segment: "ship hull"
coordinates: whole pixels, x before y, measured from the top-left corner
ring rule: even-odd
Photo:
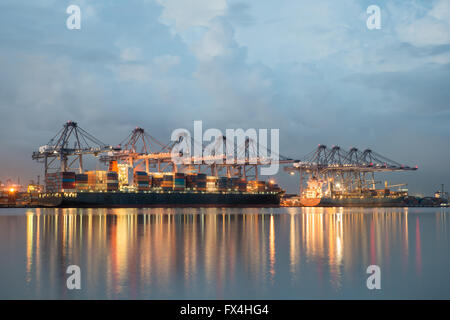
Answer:
[[[273,193],[195,193],[173,192],[169,193],[147,192],[87,192],[85,193],[79,193],[48,195],[42,195],[38,201],[38,205],[46,207],[148,207],[268,207],[279,206],[280,200],[279,194]]]
[[[383,198],[373,198],[369,197],[359,198],[325,198],[315,198],[311,199],[307,198],[303,198],[299,201],[303,206],[310,207],[318,206],[319,207],[400,207],[405,206],[404,197],[392,198],[387,197]]]

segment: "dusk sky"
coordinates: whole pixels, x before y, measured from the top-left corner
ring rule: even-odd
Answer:
[[[160,140],[169,142],[171,131],[177,128],[192,129],[194,120],[202,120],[204,128],[280,128],[280,154],[298,159],[321,144],[372,149],[398,162],[420,167],[418,172],[391,174],[391,182],[407,182],[411,193],[431,195],[443,183],[450,187],[450,101],[450,0],[425,1],[337,0],[300,1],[170,0],[70,0],[1,0],[0,8],[0,180],[20,177],[24,183],[42,173],[42,167],[31,159],[32,152],[48,142],[67,120],[77,121],[81,127],[106,143],[117,144],[136,126],[141,126]],[[68,30],[66,8],[72,3],[81,7],[81,30]],[[381,7],[381,30],[369,30],[366,25],[368,6],[373,4]],[[282,173],[278,180],[291,192],[295,191],[297,180]]]

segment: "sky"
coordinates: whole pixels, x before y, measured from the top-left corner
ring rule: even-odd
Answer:
[[[27,182],[43,172],[41,165],[32,161],[31,153],[49,141],[67,120],[72,120],[99,139],[109,144],[118,144],[138,125],[160,140],[169,141],[172,130],[179,128],[193,129],[193,121],[202,119],[204,128],[269,128],[280,129],[280,153],[291,158],[300,158],[321,144],[371,149],[398,162],[420,167],[416,173],[392,173],[388,179],[394,183],[407,182],[411,193],[431,195],[443,183],[450,187],[449,161],[450,157],[450,0],[423,1],[335,0],[300,1],[176,0],[35,0],[1,0],[0,8],[0,180],[11,178]],[[81,8],[81,30],[68,30],[66,8],[73,3]],[[368,6],[373,4],[381,7],[381,29],[369,30],[366,25]],[[278,181],[291,192],[295,191],[298,181],[281,172]]]

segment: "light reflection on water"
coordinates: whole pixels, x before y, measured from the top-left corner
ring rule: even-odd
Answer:
[[[17,209],[0,212],[0,298],[76,298],[191,299],[265,298],[276,299],[321,298],[450,298],[450,278],[446,273],[450,266],[450,246],[447,222],[449,213],[447,209],[404,208],[356,209],[330,208],[224,209],[218,208],[190,209],[31,209],[25,211]],[[372,264],[380,265],[382,272],[382,291],[369,291],[366,286],[366,267]],[[80,265],[82,273],[82,290],[66,290],[66,267],[72,264]]]

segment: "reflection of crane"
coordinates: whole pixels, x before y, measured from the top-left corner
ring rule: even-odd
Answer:
[[[372,189],[375,189],[376,180],[374,176],[375,172],[386,172],[413,171],[418,169],[418,167],[410,167],[389,159],[369,149],[361,151],[354,147],[347,151],[342,150],[339,146],[333,146],[331,149],[324,145],[319,145],[317,148],[305,156],[301,161],[297,161],[291,166],[285,168],[285,170],[292,174],[298,171],[300,175],[300,196],[303,192],[303,183],[304,175],[319,178],[326,182],[329,194],[333,194],[336,190],[348,192],[360,192],[372,185]]]
[[[109,152],[114,150],[112,147],[105,144],[78,126],[76,122],[68,121],[58,133],[50,140],[48,144],[39,148],[39,151],[33,152],[32,159],[44,163],[45,176],[50,170],[63,171],[61,172],[78,170],[81,174],[83,171],[83,155],[88,155],[88,154],[96,156],[102,153]],[[69,161],[69,157],[74,157],[70,163]],[[77,162],[79,167],[75,167]]]

